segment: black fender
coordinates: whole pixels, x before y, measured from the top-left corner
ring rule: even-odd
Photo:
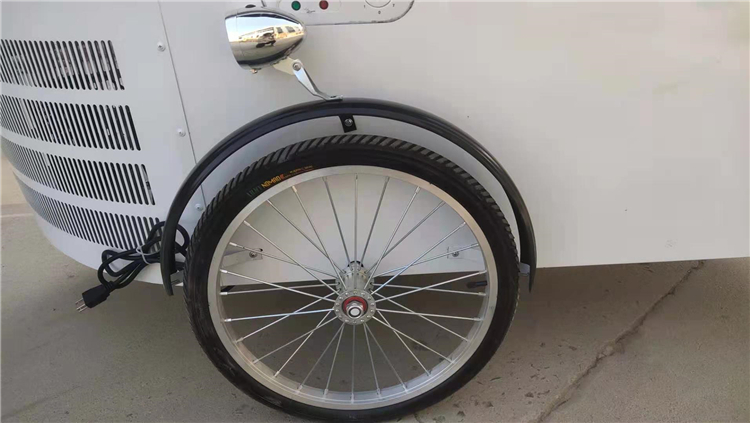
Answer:
[[[313,119],[337,116],[368,116],[395,120],[422,128],[450,141],[471,155],[499,181],[509,200],[518,225],[520,253],[520,260],[529,277],[529,289],[531,289],[535,276],[537,259],[535,238],[530,215],[518,189],[508,174],[493,156],[479,143],[470,136],[445,120],[424,111],[397,103],[368,99],[345,99],[338,101],[316,101],[295,105],[269,113],[243,126],[225,138],[206,154],[191,171],[177,192],[170,207],[163,230],[162,245],[162,252],[160,261],[163,283],[168,296],[173,294],[171,275],[176,271],[174,245],[179,219],[194,194],[213,171],[223,162],[238,150],[262,136],[286,126]]]

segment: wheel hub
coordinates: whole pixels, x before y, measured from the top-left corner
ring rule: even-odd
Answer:
[[[347,267],[342,275],[343,284],[340,289],[341,293],[336,301],[335,307],[335,311],[340,320],[348,324],[357,325],[364,323],[372,318],[376,309],[374,299],[366,287],[370,275],[360,261],[352,261]]]
[[[337,317],[345,323],[353,325],[359,325],[370,320],[375,313],[376,309],[374,298],[367,292],[362,290],[350,290],[342,293],[337,299],[334,307]]]
[[[355,289],[364,290],[368,280],[369,274],[362,264],[358,261],[352,261],[344,270],[342,278],[344,284],[343,288],[346,290],[353,290]]]
[[[348,298],[344,301],[342,306],[346,315],[347,315],[351,318],[357,318],[363,315],[367,310],[367,305],[366,300],[360,297],[354,296]]]

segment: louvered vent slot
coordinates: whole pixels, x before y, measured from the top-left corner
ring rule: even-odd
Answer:
[[[3,95],[0,95],[0,125],[4,128],[25,136],[48,142],[82,147],[121,150],[141,150],[129,106],[119,106],[59,103],[37,101]]]
[[[52,225],[74,236],[99,244],[124,250],[143,245],[150,229],[159,222],[158,218],[124,215],[83,208],[64,203],[45,196],[30,188],[19,180],[19,184],[26,199],[33,209],[46,221]]]
[[[154,205],[155,203],[145,166],[141,164],[117,163],[85,160],[53,155],[29,149],[2,138],[3,151],[15,168],[29,178],[48,187],[71,194],[95,199],[122,203]]]
[[[3,82],[34,87],[85,90],[124,90],[124,85],[112,42],[108,41],[31,41],[2,39],[0,43],[0,59],[2,63],[0,70],[0,78]]]

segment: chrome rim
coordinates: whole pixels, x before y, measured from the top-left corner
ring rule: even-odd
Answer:
[[[339,166],[279,177],[280,181],[256,197],[233,219],[219,241],[209,269],[208,296],[211,319],[225,348],[246,372],[269,389],[298,402],[331,409],[365,409],[395,404],[425,393],[450,377],[472,356],[487,333],[495,307],[498,289],[495,263],[487,239],[472,216],[452,197],[423,179],[398,171],[372,166]]]

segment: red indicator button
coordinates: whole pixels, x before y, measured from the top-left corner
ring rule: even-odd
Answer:
[[[326,0],[321,0],[319,3],[319,5],[320,9],[324,10],[328,9],[329,5],[329,2]]]

